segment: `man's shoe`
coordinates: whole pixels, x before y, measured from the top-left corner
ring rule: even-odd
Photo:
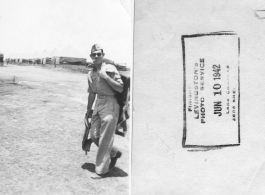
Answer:
[[[109,167],[109,169],[113,168],[115,166],[117,159],[121,157],[122,155],[123,154],[119,151],[118,151],[115,156],[116,157],[112,157],[111,160]]]
[[[90,177],[93,179],[101,179],[107,177],[107,174],[109,173],[102,174],[92,173],[94,174]]]

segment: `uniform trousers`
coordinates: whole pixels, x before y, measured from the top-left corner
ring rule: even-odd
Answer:
[[[115,156],[119,149],[113,146],[115,132],[116,130],[119,113],[119,104],[114,96],[106,96],[101,99],[98,95],[91,120],[91,124],[90,137],[93,141],[98,147],[98,150],[96,158],[95,172],[98,174],[106,174],[109,170],[110,158]]]

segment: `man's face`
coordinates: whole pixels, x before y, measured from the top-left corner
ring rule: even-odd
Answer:
[[[101,64],[103,61],[104,53],[103,55],[102,50],[98,50],[93,52],[90,54],[91,59],[92,59],[94,64]]]

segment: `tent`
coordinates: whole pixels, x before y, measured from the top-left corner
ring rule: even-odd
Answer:
[[[62,50],[55,53],[54,52],[53,60],[54,60],[56,64],[72,64],[81,65],[79,64],[85,65],[86,61],[85,55],[82,54],[75,49],[69,44],[68,46],[67,46],[63,49]]]
[[[59,50],[56,48],[55,48],[50,52],[50,56],[47,57],[53,57],[59,55]]]
[[[68,45],[58,52],[57,54],[62,57],[66,57],[79,58],[85,58],[85,55],[84,55],[79,52],[69,44],[70,45]]]
[[[52,57],[60,55],[59,54],[59,50],[56,48],[55,48],[49,52],[47,52],[46,59],[45,63],[48,64],[55,64],[55,59]]]
[[[48,54],[49,53],[45,50],[39,54],[39,57],[42,58],[46,58]]]

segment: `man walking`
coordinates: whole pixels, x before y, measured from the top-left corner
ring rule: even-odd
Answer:
[[[108,172],[116,163],[117,159],[121,157],[122,154],[117,148],[113,147],[114,137],[115,132],[119,115],[119,105],[115,96],[116,91],[120,93],[123,91],[123,83],[121,79],[120,75],[115,66],[109,64],[105,64],[103,61],[104,53],[102,48],[98,44],[92,45],[92,47],[90,56],[95,66],[94,66],[93,70],[88,73],[88,94],[89,92],[88,100],[86,118],[87,119],[91,110],[93,104],[97,94],[97,98],[91,120],[91,124],[90,137],[93,141],[98,147],[98,152],[97,152],[95,169],[96,175],[91,176],[93,179],[100,178],[106,176]]]

